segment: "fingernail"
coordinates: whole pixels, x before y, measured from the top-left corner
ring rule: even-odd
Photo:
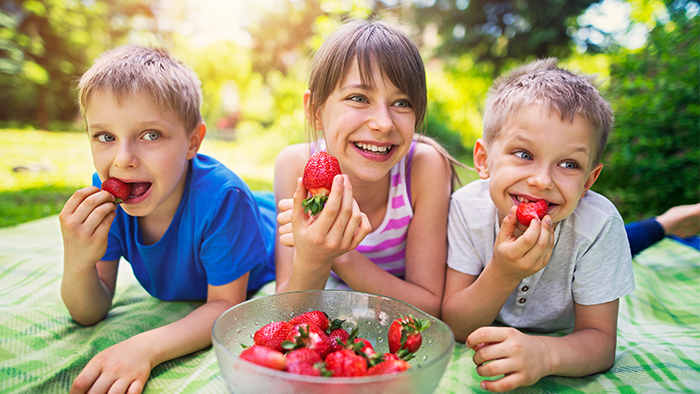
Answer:
[[[546,218],[544,219],[547,224],[550,225],[552,224],[552,220],[551,217],[547,216],[548,217],[544,217]]]
[[[480,385],[482,389],[486,389],[486,383],[482,381]]]

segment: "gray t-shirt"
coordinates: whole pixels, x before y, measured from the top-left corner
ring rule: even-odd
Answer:
[[[543,332],[572,329],[574,324],[574,302],[583,305],[594,305],[609,302],[631,293],[635,287],[629,246],[622,218],[613,204],[605,197],[589,190],[580,201],[572,214],[558,224],[555,230],[555,242],[552,254],[547,266],[533,275],[522,280],[503,306],[496,321],[517,328]],[[448,267],[469,275],[478,276],[492,257],[496,234],[500,228],[497,211],[489,195],[488,180],[477,180],[456,191],[452,196],[448,224]]]

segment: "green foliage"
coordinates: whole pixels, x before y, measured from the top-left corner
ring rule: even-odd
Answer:
[[[700,18],[696,16],[688,21],[683,14],[672,14],[672,21],[664,25],[658,25],[650,34],[647,46],[639,51],[616,56],[611,67],[611,83],[609,97],[616,111],[616,130],[609,143],[603,161],[605,167],[594,187],[612,200],[621,212],[626,221],[638,219],[643,216],[660,214],[673,205],[696,203],[700,200],[699,170],[700,94],[700,71],[698,66],[700,57]]]
[[[557,0],[537,1],[525,0],[503,1],[481,0],[441,0],[416,2],[415,19],[420,26],[436,26],[439,38],[438,53],[443,56],[468,53],[474,55],[478,63],[485,62],[492,64],[494,75],[498,75],[513,59],[522,60],[534,57],[556,56],[565,59],[571,52],[571,41],[569,28],[577,28],[576,18],[597,0]]]

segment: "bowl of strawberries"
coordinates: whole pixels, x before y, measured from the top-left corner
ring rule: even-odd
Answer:
[[[454,347],[454,335],[450,328],[442,321],[402,301],[378,295],[342,290],[318,290],[282,293],[250,300],[230,308],[217,319],[212,328],[212,341],[223,377],[233,393],[364,393],[432,393],[437,386],[452,355]]]

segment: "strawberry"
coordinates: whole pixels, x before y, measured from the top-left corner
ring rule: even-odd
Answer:
[[[287,337],[293,326],[289,323],[285,321],[277,321],[264,326],[255,332],[253,337],[255,344],[265,346],[281,352],[285,351],[281,344]]]
[[[329,327],[331,322],[328,316],[325,312],[319,311],[310,311],[297,316],[289,320],[289,324],[294,325],[305,323],[313,324],[320,328],[321,330],[326,331]]]
[[[519,203],[517,210],[517,219],[522,225],[529,226],[530,222],[535,218],[541,219],[547,214],[548,210],[548,205],[546,201],[542,199],[535,202],[523,203]]]
[[[345,329],[341,328],[332,329],[328,335],[331,342],[331,351],[337,351],[343,349],[346,342],[350,335]]]
[[[366,361],[363,357],[358,355],[353,351],[349,349],[344,349],[339,351],[333,352],[327,355],[325,359],[326,369],[332,372],[333,376],[338,377],[364,376],[367,369],[367,365]]]
[[[322,359],[330,352],[331,342],[327,334],[315,325],[306,323],[302,323],[293,326],[284,342],[282,344],[283,348],[289,350],[305,347],[310,348],[317,352]]]
[[[393,373],[404,371],[412,367],[408,362],[400,359],[393,359],[391,360],[383,361],[371,367],[366,371],[366,375],[375,375]]]
[[[335,157],[325,152],[319,151],[313,154],[306,163],[303,174],[302,183],[312,196],[306,199],[302,203],[305,212],[309,212],[313,216],[317,215],[323,208],[331,190],[333,180],[335,176],[341,174],[339,163]]]
[[[254,345],[242,351],[239,357],[250,362],[266,367],[279,370],[284,370],[286,366],[286,360],[284,354],[276,350],[264,346]]]
[[[414,353],[418,350],[422,343],[422,337],[420,332],[430,326],[430,322],[426,319],[415,319],[411,316],[405,316],[392,322],[388,332],[388,338],[390,353],[396,353],[403,348],[409,353]],[[411,357],[408,353],[404,355]]]
[[[301,375],[316,376],[330,376],[333,374],[321,366],[324,364],[312,364],[306,363],[300,362],[302,363],[296,363],[288,366],[286,370],[290,373]]]
[[[108,178],[101,184],[101,189],[107,191],[115,197],[115,203],[118,204],[127,200],[128,199],[132,189],[132,184],[123,182],[116,178]]]
[[[303,347],[305,348],[294,349],[290,351],[286,354],[286,362],[288,367],[294,364],[301,363],[315,364],[323,361],[323,360],[316,351],[310,348]]]
[[[353,342],[360,345],[357,348],[356,353],[364,356],[368,359],[376,358],[377,354],[372,345],[367,339],[361,338],[355,338]]]

